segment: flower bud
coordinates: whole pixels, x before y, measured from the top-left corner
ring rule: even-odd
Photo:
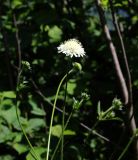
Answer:
[[[73,68],[78,71],[81,71],[82,69],[82,67],[80,63],[76,62],[73,63]]]

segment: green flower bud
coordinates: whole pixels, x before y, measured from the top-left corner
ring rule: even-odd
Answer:
[[[31,70],[31,67],[29,62],[27,61],[22,61],[22,65],[24,70],[26,71],[27,70]]]
[[[121,99],[114,98],[112,104],[113,108],[119,110],[121,110],[123,106],[121,101],[119,100]]]
[[[81,71],[82,69],[82,67],[80,63],[76,62],[73,63],[73,68],[78,71]]]
[[[90,97],[87,93],[83,92],[81,95],[82,99],[84,100],[88,100]]]

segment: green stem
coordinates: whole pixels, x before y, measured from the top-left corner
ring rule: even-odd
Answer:
[[[32,157],[33,156],[35,160],[40,160],[37,155],[31,143],[28,138],[22,125],[20,119],[18,112],[19,101],[18,103],[17,101],[16,108],[16,114],[18,122],[25,137],[32,151],[31,152]]]
[[[52,160],[54,159],[56,153],[62,139],[62,134],[59,140],[53,153],[51,159]],[[64,128],[64,132],[70,120],[73,113],[73,111],[72,111],[69,116],[66,122]]]
[[[56,104],[58,97],[59,92],[62,84],[65,79],[68,75],[69,74],[73,71],[71,70],[70,69],[69,73],[68,73],[64,76],[60,82],[56,93],[55,100],[53,106],[52,114],[51,117],[50,126],[48,139],[47,150],[46,160],[50,159],[49,158],[50,147],[51,135],[52,128],[54,115],[56,106]]]
[[[62,129],[61,142],[61,160],[63,160],[63,156],[64,148],[63,150],[64,144],[64,127],[65,113],[65,106],[63,106],[62,120]]]
[[[108,113],[113,110],[113,106],[112,106],[106,110],[102,116],[104,118],[106,118],[107,114]]]
[[[65,107],[66,107],[66,96],[67,96],[67,77],[66,77],[66,84],[65,85],[64,105],[63,105],[63,113],[62,113],[62,135],[61,136],[62,137],[62,140],[61,140],[61,160],[63,160],[63,153],[64,153],[64,125],[65,125],[64,122],[65,122]],[[68,74],[68,73],[67,73]],[[68,76],[68,75],[67,76]]]
[[[18,103],[19,90],[20,78],[20,77],[22,73],[21,67],[19,67],[19,69],[17,77],[17,81],[16,94],[16,114],[18,122],[23,133],[31,149],[30,153],[31,151],[31,154],[35,160],[40,160],[37,155],[34,149],[34,148],[28,138],[22,125],[20,119],[18,112],[19,101]]]
[[[128,143],[123,151],[117,160],[121,160],[127,151],[129,147],[133,141],[134,139],[137,135],[137,130],[136,130],[133,135],[130,139]]]

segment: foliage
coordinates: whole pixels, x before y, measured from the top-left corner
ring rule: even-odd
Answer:
[[[66,103],[64,103],[65,99],[65,90],[66,86],[65,81],[62,85],[58,96],[51,134],[52,134],[50,153],[50,159],[62,134],[62,111],[65,104],[65,123],[68,124],[64,132],[64,160],[89,160],[93,159],[98,160],[107,160],[107,157],[117,159],[123,150],[124,146],[128,143],[128,136],[125,135],[123,141],[116,150],[118,138],[123,131],[123,127],[126,123],[125,114],[126,116],[126,110],[121,101],[121,93],[114,69],[112,58],[103,34],[94,0],[57,0],[28,0],[6,0],[1,2],[0,11],[0,55],[1,59],[0,68],[0,148],[0,160],[34,160],[32,153],[19,124],[16,114],[16,102],[17,98],[20,104],[18,110],[19,117],[26,134],[34,148],[37,154],[42,160],[45,159],[47,146],[50,122],[53,105],[57,88],[62,78],[72,67],[69,58],[61,54],[57,53],[57,47],[61,42],[70,38],[76,38],[81,41],[86,52],[87,57],[78,59],[73,57],[72,62],[76,61],[75,66],[79,67],[81,71],[75,72],[68,76],[68,81],[66,99]],[[138,67],[137,69],[138,57],[137,53],[138,49],[137,41],[138,39],[138,18],[137,14],[138,8],[138,3],[125,0],[113,0],[113,4],[120,24],[127,53],[127,56],[132,77],[133,96],[135,116],[137,117],[137,107],[138,101],[137,97],[138,89]],[[120,44],[113,24],[109,2],[106,0],[102,0],[102,6],[104,9],[110,31],[115,44],[119,59],[124,75],[126,75]],[[17,78],[19,61],[19,43],[21,48],[22,70],[19,85],[17,86]],[[53,159],[60,160],[60,144]],[[131,150],[128,149],[125,159],[131,159],[132,155]],[[16,86],[20,94],[17,97]],[[20,35],[18,40],[17,33]],[[68,119],[71,113],[71,117],[68,121]],[[16,22],[14,20],[15,16]]]

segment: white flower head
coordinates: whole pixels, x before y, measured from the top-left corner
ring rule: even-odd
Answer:
[[[58,53],[62,53],[66,55],[66,56],[70,56],[71,58],[74,57],[81,57],[85,56],[85,52],[83,47],[81,43],[76,39],[70,39],[66,41],[62,43],[61,43],[59,47],[57,47],[58,51]]]

